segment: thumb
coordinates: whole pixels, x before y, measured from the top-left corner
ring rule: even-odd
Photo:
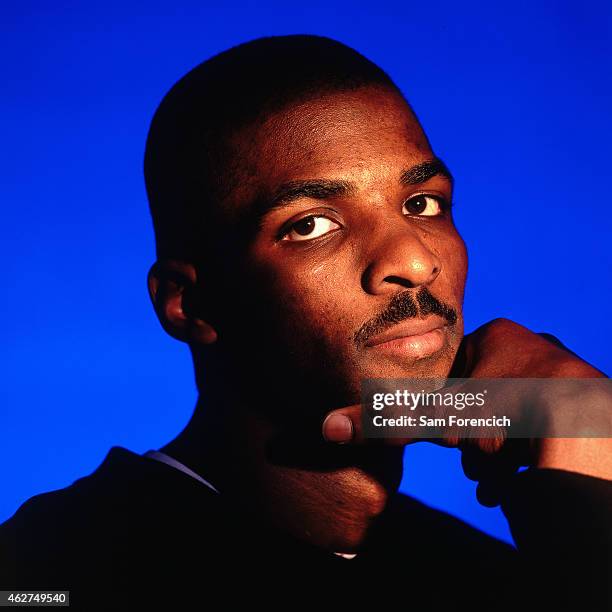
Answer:
[[[416,440],[412,438],[404,438],[398,437],[379,439],[364,438],[362,418],[363,410],[361,405],[357,404],[332,411],[325,416],[322,425],[322,434],[324,439],[328,442],[339,444],[347,444],[366,445],[364,444],[378,445],[382,444],[394,446],[405,445]]]

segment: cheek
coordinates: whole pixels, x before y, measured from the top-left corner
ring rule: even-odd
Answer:
[[[259,352],[249,363],[254,372],[258,371],[264,361],[267,369],[275,371],[276,386],[281,379],[289,389],[299,385],[303,399],[309,397],[310,390],[318,397],[330,397],[344,392],[343,381],[349,378],[348,371],[354,361],[352,335],[359,324],[356,298],[348,289],[352,280],[346,277],[350,270],[345,271],[337,264],[313,265],[307,270],[285,269],[262,265],[251,276],[251,295],[253,307],[241,325],[252,341],[244,350],[250,351],[250,346],[258,348]]]
[[[468,263],[466,246],[460,235],[455,231],[439,243],[443,246],[437,250],[442,263],[445,281],[448,285],[449,291],[453,296],[457,305],[461,305],[463,301],[463,297],[467,273],[467,267]]]
[[[339,381],[347,377],[345,371],[355,359],[352,337],[364,317],[360,313],[359,295],[355,293],[357,267],[340,257],[324,260],[305,256],[301,261],[302,265],[279,267],[263,263],[258,265],[254,290],[258,293],[254,300],[267,305],[262,324],[256,327],[266,330],[269,346],[274,346],[274,359],[287,373],[288,378],[301,374],[315,376],[322,386],[328,373],[333,379],[330,386],[340,389]]]
[[[297,330],[300,335],[308,335],[317,339],[329,338],[349,324],[348,314],[351,310],[349,293],[346,289],[351,281],[341,273],[338,266],[327,263],[314,264],[303,269],[281,270],[269,270],[265,275],[265,280],[260,287],[265,293],[264,299],[269,304],[275,304],[277,311],[281,314],[279,323],[285,322],[290,329]]]

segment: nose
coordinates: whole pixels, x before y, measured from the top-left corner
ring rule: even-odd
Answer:
[[[405,288],[417,288],[421,286],[431,284],[439,274],[441,269],[441,263],[437,254],[430,248],[424,242],[413,229],[403,226],[398,231],[388,232],[381,232],[381,237],[372,247],[368,264],[362,276],[362,284],[365,291],[370,294],[397,293],[398,287]]]

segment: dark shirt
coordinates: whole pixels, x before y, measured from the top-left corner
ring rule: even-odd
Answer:
[[[362,605],[411,610],[446,610],[459,607],[475,610],[536,609],[542,610],[579,605],[581,610],[609,610],[612,560],[612,482],[559,470],[531,469],[515,474],[509,481],[502,506],[517,544],[516,548],[487,535],[456,518],[400,493],[394,496],[379,519],[362,551],[353,559],[345,559],[264,526],[247,528],[243,509],[228,504],[226,498],[175,468],[115,445],[95,472],[64,488],[27,499],[12,518],[0,526],[0,589],[69,590],[72,610],[129,610],[154,608],[170,610],[229,609],[257,606],[284,610],[307,606],[324,609]]]

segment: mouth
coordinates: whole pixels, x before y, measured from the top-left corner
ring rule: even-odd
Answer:
[[[382,333],[370,339],[365,345],[366,349],[390,355],[414,359],[419,359],[431,356],[441,350],[447,342],[447,322],[438,316],[422,319],[414,319],[401,322]]]

